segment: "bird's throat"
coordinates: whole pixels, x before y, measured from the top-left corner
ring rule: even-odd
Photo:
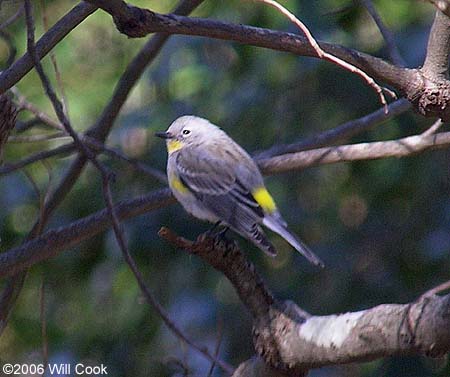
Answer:
[[[167,143],[167,149],[169,154],[170,154],[181,149],[184,145],[183,142],[175,139],[171,140],[170,139]]]

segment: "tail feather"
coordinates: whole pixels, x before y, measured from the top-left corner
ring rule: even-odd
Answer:
[[[277,252],[273,245],[268,239],[261,228],[258,224],[254,224],[251,230],[248,234],[242,234],[250,241],[261,250],[268,255],[272,257],[276,256]]]
[[[319,257],[314,254],[296,235],[289,231],[286,224],[282,218],[279,219],[266,215],[263,220],[263,224],[270,229],[278,234],[282,237],[293,247],[309,261],[313,264],[324,268],[324,264]]]

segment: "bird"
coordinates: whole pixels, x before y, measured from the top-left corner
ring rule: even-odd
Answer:
[[[247,152],[220,128],[206,119],[191,115],[185,115],[174,120],[165,132],[156,132],[155,136],[165,139],[168,154],[167,165],[167,174],[169,185],[175,197],[188,213],[199,219],[226,226],[247,239],[268,255],[273,257],[278,253],[263,231],[262,226],[266,227],[279,235],[314,265],[324,267],[323,262],[293,233],[289,230],[272,197],[266,188],[262,175],[256,163]]]

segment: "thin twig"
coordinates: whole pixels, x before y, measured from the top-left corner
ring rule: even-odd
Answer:
[[[37,142],[50,141],[63,140],[69,137],[65,132],[55,132],[57,133],[47,134],[40,134],[23,136],[11,135],[9,136],[8,141],[10,143],[33,143]]]
[[[358,75],[364,79],[368,85],[372,87],[377,93],[386,113],[388,112],[387,102],[383,92],[384,91],[389,94],[392,98],[396,98],[396,94],[389,89],[379,86],[375,81],[375,80],[362,70],[330,53],[325,52],[319,45],[305,24],[300,21],[296,16],[276,1],[274,0],[256,0],[264,3],[276,9],[285,16],[301,30],[305,35],[307,39],[316,52],[318,58],[331,62],[353,73]]]
[[[405,62],[399,51],[393,35],[389,29],[384,23],[381,18],[379,14],[376,10],[372,1],[370,0],[359,0],[364,6],[376,24],[386,43],[387,49],[392,62],[399,66],[406,66]]]
[[[227,373],[232,374],[234,369],[229,365],[208,352],[208,349],[200,347],[187,337],[174,321],[170,319],[168,314],[155,298],[145,283],[143,277],[130,253],[117,215],[113,204],[112,197],[108,180],[104,179],[103,184],[104,195],[107,203],[109,215],[110,215],[115,236],[126,262],[129,266],[135,277],[141,290],[150,306],[155,310],[162,319],[166,325],[177,337],[181,339],[192,348],[194,349],[211,361],[215,362],[223,368]]]
[[[30,164],[59,155],[73,153],[75,150],[75,145],[72,143],[66,144],[50,150],[37,152],[37,153],[32,155],[17,162],[5,164],[0,167],[0,176],[5,175],[22,168]]]
[[[441,119],[437,119],[427,130],[425,130],[421,135],[425,137],[433,134],[437,132],[435,131],[438,131],[443,124],[443,123]]]
[[[344,123],[336,127],[305,138],[293,143],[287,144],[276,145],[262,152],[256,154],[254,158],[258,159],[271,157],[278,155],[297,152],[324,146],[328,146],[337,142],[345,140],[351,137],[380,125],[385,121],[403,113],[412,107],[410,102],[403,98],[389,104],[389,111],[387,115],[384,111],[384,107],[379,109],[362,117]]]
[[[450,280],[449,280],[429,290],[422,295],[421,296],[420,298],[429,297],[450,289]]]
[[[44,368],[44,372],[42,375],[42,377],[45,375],[45,370],[47,369],[48,361],[48,345],[47,328],[47,324],[45,308],[45,289],[44,278],[42,278],[40,289],[40,318],[41,326],[42,348],[42,355]]]
[[[63,107],[52,87],[49,80],[44,71],[38,55],[36,51],[34,30],[35,28],[31,0],[25,0],[25,12],[27,27],[27,45],[28,51],[34,63],[35,68],[39,76],[46,93],[50,100],[57,116],[66,131],[73,139],[74,143],[81,153],[83,153],[92,163],[98,169],[103,172],[103,167],[98,162],[93,154],[80,139],[78,135],[74,130],[64,112]]]
[[[50,58],[55,74],[56,81],[61,95],[61,100],[64,112],[67,118],[69,119],[68,103],[67,100],[61,75],[58,66],[55,54],[52,50],[50,53]],[[42,18],[45,32],[49,31],[47,12],[44,0],[40,0],[40,4],[42,11]]]
[[[14,14],[9,18],[3,22],[0,26],[0,30],[2,30],[14,23],[16,21],[23,15],[24,11],[24,4],[20,5],[18,10],[17,10],[15,14]]]
[[[90,137],[86,136],[84,139],[85,142],[90,145],[90,147],[106,154],[112,157],[125,161],[131,165],[135,169],[151,177],[156,179],[162,183],[167,184],[167,175],[163,172],[157,169],[151,167],[135,159],[129,157],[117,150],[112,148],[110,148]]]
[[[214,355],[217,358],[219,354],[220,348],[222,342],[223,334],[223,322],[221,318],[218,319],[217,334],[218,332],[216,346],[215,350]],[[207,377],[211,377],[213,373],[215,366],[215,361],[213,361],[209,370]]]
[[[65,130],[63,125],[59,122],[55,120],[47,114],[41,110],[35,105],[27,100],[26,97],[21,94],[14,87],[11,91],[14,93],[17,98],[18,103],[17,104],[18,111],[26,110],[31,112],[35,117],[48,126],[58,130]]]

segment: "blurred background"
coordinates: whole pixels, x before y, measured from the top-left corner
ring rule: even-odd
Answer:
[[[266,182],[291,228],[327,263],[323,271],[312,266],[277,235],[269,235],[280,255],[272,260],[238,236],[234,235],[277,297],[292,300],[308,312],[319,315],[366,309],[382,303],[407,303],[434,286],[449,279],[450,213],[449,149],[423,153],[411,158],[334,164],[268,177]],[[381,106],[375,93],[360,78],[330,64],[313,59],[232,43],[202,38],[175,36],[170,40],[133,89],[106,144],[163,172],[166,161],[165,144],[152,133],[163,130],[179,115],[193,114],[211,119],[252,154],[277,144],[296,141],[374,111]],[[33,267],[4,334],[0,337],[0,362],[42,362],[40,298],[44,286],[49,363],[107,364],[109,376],[206,376],[211,364],[174,337],[144,300],[132,274],[125,262],[110,230],[50,260]],[[164,225],[191,239],[210,227],[188,216],[177,204],[124,222],[130,248],[149,286],[172,317],[195,342],[213,349],[221,337],[220,357],[235,366],[252,356],[251,318],[226,279],[208,265],[159,239],[157,232]],[[147,39],[129,39],[119,33],[108,15],[98,10],[65,38],[54,50],[62,79],[70,119],[79,133],[93,124],[109,100],[118,78]],[[350,0],[288,1],[282,3],[307,24],[317,39],[340,44],[386,58],[385,43],[371,18],[359,3]],[[383,20],[393,32],[401,53],[410,67],[421,65],[435,8],[425,2],[408,0],[379,0],[373,1]],[[0,177],[0,252],[22,243],[38,216],[40,201],[23,171]],[[420,357],[386,358],[367,363],[319,369],[309,373],[313,377],[342,376],[409,376],[450,376],[448,359],[433,360]],[[253,2],[207,0],[192,14],[226,21],[295,32],[295,28],[272,8]],[[65,225],[104,207],[99,174],[89,166],[53,217],[48,228]],[[102,158],[118,175],[113,188],[115,200],[134,198],[164,185],[118,161]],[[348,141],[352,142],[386,140],[423,132],[432,122],[410,111]],[[16,89],[31,102],[54,117],[53,111],[34,70],[19,82]],[[68,138],[34,143],[10,142],[5,149],[4,160],[8,162],[69,142]],[[35,2],[37,38],[44,32],[42,17],[43,3],[51,26],[77,2],[65,0]],[[23,17],[6,29],[20,57],[26,49],[26,30]],[[40,162],[26,168],[43,193],[48,188],[49,168]],[[69,156],[49,159],[53,188],[73,158]],[[135,1],[131,3],[160,12],[170,12],[176,1]],[[10,0],[0,3],[0,23],[14,13],[22,2]],[[6,68],[9,52],[8,45],[0,39],[0,69]],[[43,65],[55,84],[54,72],[48,56]],[[41,135],[49,131],[36,126],[24,135]],[[25,110],[19,117],[22,122],[32,117]],[[222,376],[220,368],[212,375]]]

